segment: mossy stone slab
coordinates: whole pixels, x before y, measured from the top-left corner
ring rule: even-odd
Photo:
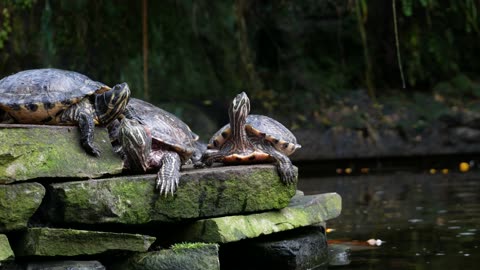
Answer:
[[[303,196],[295,196],[289,205],[281,210],[255,214],[220,217],[200,220],[192,223],[182,230],[178,232],[178,237],[179,241],[194,241],[216,243],[225,243],[238,241],[244,239],[257,237],[261,235],[266,235],[278,232],[290,230],[297,228],[321,223],[340,215],[341,209],[341,197],[336,193],[324,193],[326,194]]]
[[[70,229],[47,228],[30,228],[23,232],[13,246],[14,251],[17,256],[72,256],[100,254],[109,251],[122,251],[145,252],[155,240],[155,237],[137,234],[119,233],[80,230]]]
[[[78,178],[96,178],[108,174],[119,174],[123,168],[123,162],[113,151],[107,130],[99,127],[95,128],[94,139],[95,144],[101,152],[101,157],[94,157],[86,153],[80,144],[80,134],[77,127],[67,126],[27,125],[0,124],[0,177],[0,184],[9,183],[37,178],[73,177]]]
[[[32,270],[104,270],[106,269],[100,262],[96,261],[83,261],[61,260],[55,260],[57,261],[35,262],[31,262],[27,263],[25,269]]]
[[[8,239],[5,234],[0,234],[0,262],[11,260],[15,259],[14,258],[14,254],[10,246]],[[0,265],[1,267],[1,262]]]
[[[52,199],[46,206],[52,220],[62,223],[87,223],[91,224],[106,223],[137,224],[145,224],[153,222],[174,222],[186,219],[195,219],[207,217],[280,209],[288,205],[296,190],[296,184],[285,185],[280,179],[275,166],[268,164],[249,166],[224,166],[202,169],[186,169],[182,172],[178,189],[174,195],[160,196],[155,187],[156,175],[127,176],[104,179],[51,184]]]
[[[219,248],[217,244],[199,243],[189,248],[187,243],[184,248],[180,247],[158,251],[143,253],[138,253],[133,255],[123,262],[117,264],[111,269],[128,270],[167,270],[178,269],[201,270],[220,270],[219,252]]]
[[[45,189],[40,183],[20,183],[18,184],[4,185],[0,184],[0,232],[4,232],[26,228],[28,221],[40,205],[45,194]]]

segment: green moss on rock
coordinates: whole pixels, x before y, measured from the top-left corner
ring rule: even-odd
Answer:
[[[118,233],[103,232],[67,229],[41,228],[28,228],[21,236],[14,247],[16,256],[67,256],[90,255],[103,253],[107,251],[124,251],[145,252],[155,240],[155,237],[136,234]]]
[[[27,223],[29,219],[34,213],[40,205],[45,194],[45,189],[40,183],[20,183],[22,184],[2,185],[0,183],[0,232],[22,229],[27,227]]]
[[[321,223],[340,215],[341,209],[341,197],[336,193],[326,193],[326,194],[303,196],[295,196],[289,206],[281,210],[255,214],[222,217],[206,219],[194,222],[185,229],[178,233],[178,238],[185,241],[194,241],[218,243],[225,243],[237,241],[248,238],[252,238],[277,232],[285,231],[300,227]]]
[[[203,243],[194,245],[182,246],[172,249],[144,253],[140,253],[133,255],[123,262],[118,263],[111,269],[146,270],[172,270],[176,269],[203,270],[211,270],[220,269],[220,264],[218,254],[218,250],[219,248],[217,244],[209,244]]]
[[[14,259],[14,254],[10,246],[8,239],[5,234],[0,234],[0,262]],[[0,265],[1,267],[1,263]]]
[[[204,169],[185,169],[182,173],[178,189],[173,196],[160,196],[155,187],[156,175],[127,176],[105,179],[52,184],[52,201],[46,205],[50,211],[52,219],[58,222],[77,223],[108,223],[141,224],[153,222],[172,222],[189,219],[280,209],[286,206],[295,193],[296,185],[284,185],[280,179],[274,166],[269,164],[264,165],[219,167]]]
[[[80,144],[80,135],[77,127],[46,126],[38,125],[10,125],[0,124],[0,177],[0,184],[45,177],[70,177],[95,178],[107,174],[116,174],[121,172],[123,167],[122,160],[113,152],[106,128],[95,128],[95,145],[101,150],[101,156],[97,158],[87,154]]]

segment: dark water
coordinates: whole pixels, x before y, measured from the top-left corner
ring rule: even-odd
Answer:
[[[322,177],[300,176],[299,188],[307,194],[330,192],[338,192],[342,197],[342,215],[326,224],[332,231],[327,235],[332,246],[339,243],[347,246],[351,249],[350,264],[342,266],[329,266],[328,269],[471,269],[480,269],[480,172],[438,174],[398,172],[393,174]],[[365,243],[369,239],[380,239],[385,242],[375,248]]]

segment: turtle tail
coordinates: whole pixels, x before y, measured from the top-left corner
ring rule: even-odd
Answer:
[[[173,195],[177,188],[179,183],[180,175],[181,160],[179,155],[175,152],[171,151],[167,151],[162,157],[161,162],[162,164],[158,172],[157,177],[156,188],[159,189],[160,193],[166,196],[170,193]]]

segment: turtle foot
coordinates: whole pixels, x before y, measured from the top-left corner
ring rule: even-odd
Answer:
[[[177,189],[179,181],[179,177],[163,178],[158,177],[157,179],[156,186],[160,193],[160,195],[164,195],[166,198],[170,193],[173,197],[173,195]]]
[[[169,192],[173,197],[173,195],[177,189],[179,183],[180,177],[180,166],[181,164],[180,157],[177,153],[173,152],[166,152],[162,158],[162,165],[157,175],[156,187],[159,191],[161,195],[168,196]]]
[[[194,162],[194,168],[203,168],[207,167],[207,164],[204,163],[200,161],[196,161],[198,162]]]
[[[285,183],[283,184],[289,185],[295,182],[295,181],[298,176],[292,164],[291,163],[289,164],[280,164],[278,167],[278,172],[282,181]]]
[[[101,153],[98,149],[99,148],[95,147],[92,143],[90,143],[87,142],[82,145],[86,152],[91,155],[97,157],[99,157]]]

